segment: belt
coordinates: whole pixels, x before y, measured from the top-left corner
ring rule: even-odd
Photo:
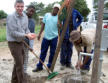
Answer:
[[[22,42],[12,41],[8,41],[8,43],[16,43],[19,44],[24,42]]]

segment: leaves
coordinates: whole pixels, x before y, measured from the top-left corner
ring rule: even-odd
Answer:
[[[7,14],[2,10],[0,10],[0,19],[6,18],[7,16]]]
[[[90,9],[88,8],[85,0],[75,0],[75,3],[74,8],[78,10],[84,18],[84,20],[86,20],[89,13],[90,13]],[[59,3],[62,4],[64,2],[62,1]]]
[[[105,8],[108,9],[108,1],[105,5]]]
[[[94,0],[94,5],[95,3],[94,7],[96,11],[98,8],[98,0]],[[104,3],[105,5],[104,7],[107,11],[108,7],[108,2],[105,2],[108,0],[105,0]]]
[[[90,9],[88,8],[85,0],[76,0],[74,7],[76,9],[81,13],[84,18],[85,21],[86,19],[86,18],[90,12]]]
[[[43,16],[46,14],[44,13],[51,12],[54,4],[57,3],[62,4],[63,0],[59,2],[55,2],[51,4],[49,4],[46,6],[42,3],[33,2],[29,4],[31,4],[34,5],[36,9],[36,12],[34,16],[34,17],[37,21],[39,16]],[[75,0],[75,9],[76,9],[81,13],[84,18],[85,20],[90,11],[90,9],[88,8],[85,0]]]

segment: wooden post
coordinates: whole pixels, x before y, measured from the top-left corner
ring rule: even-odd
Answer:
[[[74,4],[75,0],[70,0],[69,8],[68,9],[68,13],[65,24],[64,25],[61,35],[60,39],[58,43],[58,45],[56,49],[55,53],[51,67],[51,71],[53,72],[56,61],[61,47],[62,42],[64,38],[65,32],[66,32],[69,20],[72,13],[72,11]]]
[[[98,17],[96,31],[95,44],[94,54],[93,63],[92,73],[91,82],[92,83],[99,83],[99,64],[100,52],[100,48],[101,44],[100,46],[101,42],[101,33],[102,29],[103,17],[104,1],[105,0],[99,0],[98,5]]]

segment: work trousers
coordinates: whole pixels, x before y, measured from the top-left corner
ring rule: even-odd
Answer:
[[[63,65],[67,65],[71,64],[72,50],[73,44],[68,40],[70,39],[64,39],[61,46],[60,59],[60,63]]]
[[[44,63],[44,59],[45,60],[48,49],[50,46],[50,54],[47,66],[49,67],[47,68],[50,68],[52,63],[53,57],[54,56],[57,44],[58,37],[53,38],[52,40],[48,40],[44,38],[43,39],[41,46],[41,51],[40,58]],[[39,61],[38,65],[37,63],[37,68],[42,69],[44,68],[41,66],[43,66],[41,62]]]
[[[24,44],[21,42],[8,42],[8,45],[10,50],[15,62],[14,65],[12,75],[11,83],[27,83],[26,79],[24,75],[24,71],[23,67],[25,54],[24,53]]]

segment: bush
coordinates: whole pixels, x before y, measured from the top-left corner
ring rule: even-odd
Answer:
[[[4,27],[0,27],[0,42],[6,41],[6,28]]]
[[[35,32],[36,34],[39,33],[41,26],[42,25],[36,25],[35,28]]]

